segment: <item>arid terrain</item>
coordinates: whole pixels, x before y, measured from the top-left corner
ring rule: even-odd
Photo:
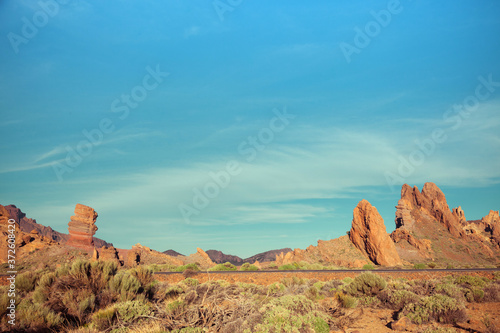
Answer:
[[[353,210],[352,226],[347,235],[331,240],[321,240],[305,249],[272,250],[244,259],[217,251],[198,248],[196,253],[186,256],[171,250],[160,252],[137,243],[130,249],[115,248],[112,244],[94,237],[98,215],[93,208],[78,203],[68,225],[68,234],[62,234],[29,218],[15,205],[0,206],[0,228],[3,245],[8,243],[15,225],[15,281],[16,327],[8,323],[9,288],[13,282],[9,279],[8,246],[2,246],[0,256],[3,287],[0,310],[2,331],[34,332],[53,331],[94,332],[386,332],[396,331],[427,332],[500,332],[500,273],[496,268],[500,266],[500,219],[498,211],[486,212],[482,220],[468,221],[461,207],[450,209],[442,192],[434,183],[426,183],[421,191],[416,187],[403,185],[395,214],[396,229],[391,234],[387,234],[385,223],[375,207],[363,199]],[[457,268],[465,268],[471,271],[452,271]],[[337,272],[344,269],[357,269],[350,272]],[[389,272],[376,271],[383,268],[393,270]]]

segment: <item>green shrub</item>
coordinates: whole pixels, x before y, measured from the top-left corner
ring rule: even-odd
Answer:
[[[237,269],[238,268],[234,265],[228,262],[227,262],[223,264],[219,264],[215,266],[210,268],[209,271],[236,271]]]
[[[465,296],[466,300],[469,302],[481,302],[483,299],[485,295],[484,291],[480,288],[476,287],[473,287],[473,288],[466,291]]]
[[[341,292],[339,292],[335,294],[336,298],[344,308],[354,308],[356,307],[358,302],[356,298],[349,295],[347,295]]]
[[[136,300],[129,301],[118,303],[116,305],[116,310],[117,318],[124,323],[129,324],[141,318],[148,317],[152,315],[151,305],[142,301]]]
[[[488,279],[480,277],[468,275],[462,275],[455,278],[454,281],[455,284],[460,284],[469,286],[482,288],[486,286]]]
[[[453,264],[448,264],[446,268],[447,269],[454,269],[455,268]]]
[[[385,280],[381,276],[374,274],[370,272],[366,272],[359,275],[347,286],[345,290],[352,295],[360,295],[373,296],[378,294],[382,290],[386,288],[387,284]]]
[[[271,269],[278,269],[278,265],[276,263],[272,263],[270,264],[269,264],[268,268]]]
[[[153,282],[154,279],[152,270],[147,267],[141,266],[139,266],[130,270],[129,269],[129,274],[133,276],[140,282],[142,286],[144,286],[148,285]]]
[[[172,271],[179,272],[184,272],[184,271],[189,269],[195,271],[200,271],[200,270],[199,266],[195,263],[193,263],[185,265],[177,267]]]
[[[298,266],[293,264],[287,264],[283,265],[277,268],[280,270],[297,270],[298,268]]]
[[[110,279],[109,286],[110,290],[120,295],[121,301],[129,301],[135,299],[139,293],[141,288],[141,284],[139,280],[128,272],[123,271],[115,275],[111,281]]]
[[[421,298],[419,302],[406,305],[400,313],[399,317],[407,316],[410,319],[415,323],[418,324],[426,323],[430,321],[437,321],[442,323],[451,324],[464,320],[466,316],[465,311],[465,307],[463,303],[445,295],[437,294],[438,295],[429,296]]]
[[[32,303],[28,300],[23,300],[18,306],[16,310],[16,326],[21,329],[27,331],[33,330],[34,331],[47,331],[52,330],[58,327],[63,323],[63,319],[60,314],[54,312],[46,307],[38,306]]]
[[[386,289],[379,293],[378,297],[383,305],[391,309],[398,311],[402,309],[407,305],[412,303],[416,303],[420,300],[419,296],[412,292],[407,290],[390,290]]]
[[[240,267],[240,271],[258,271],[259,269],[258,267],[249,263],[245,263]]]
[[[416,263],[418,264],[414,264],[414,269],[425,269],[427,267],[426,264],[422,263]]]
[[[267,293],[269,295],[273,295],[281,293],[286,289],[285,285],[281,284],[283,283],[275,282],[268,286]]]
[[[437,285],[436,284],[435,292],[441,293],[455,299],[459,300],[463,300],[464,298],[464,294],[465,290],[455,284],[451,283],[441,283]]]
[[[436,263],[432,262],[431,262],[427,264],[428,267],[432,269],[433,269],[438,265]]]
[[[91,327],[101,331],[104,331],[111,327],[116,317],[116,305],[112,305],[108,307],[100,310],[94,313],[91,318]]]
[[[185,279],[180,283],[182,283],[187,286],[196,286],[200,284],[199,280],[191,278],[187,278]]]
[[[373,265],[369,264],[365,264],[362,268],[364,270],[373,270],[375,267]]]
[[[259,312],[264,314],[262,322],[255,326],[254,331],[259,332],[301,332],[310,331],[322,333],[328,333],[330,330],[327,323],[328,317],[324,312],[318,311],[315,303],[302,295],[293,296],[287,295],[278,298],[274,298],[260,309]]]

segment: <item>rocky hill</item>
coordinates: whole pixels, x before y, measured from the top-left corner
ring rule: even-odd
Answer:
[[[237,256],[225,254],[223,252],[215,250],[207,250],[206,252],[211,259],[214,263],[223,263],[230,262],[231,264],[239,266],[239,265],[243,264],[243,259]]]
[[[277,255],[282,253],[285,254],[292,251],[292,249],[290,248],[282,248],[284,249],[272,250],[260,253],[257,254],[248,258],[244,259],[244,262],[247,262],[252,264],[256,262],[256,261],[261,262],[268,262],[275,261]]]
[[[174,257],[179,256],[184,256],[184,255],[178,252],[171,249],[161,252],[163,253]]]

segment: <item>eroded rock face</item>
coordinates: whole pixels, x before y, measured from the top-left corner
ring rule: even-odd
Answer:
[[[370,204],[367,200],[361,200],[358,204],[353,213],[353,219],[349,237],[352,243],[364,254],[372,261],[379,265],[388,266],[394,266],[403,264],[396,250],[394,243],[387,233],[384,222],[377,209]]]
[[[67,245],[84,249],[89,250],[93,250],[94,246],[93,237],[98,228],[95,224],[98,214],[90,207],[81,204],[77,204],[75,208],[75,215],[71,217],[71,219],[68,225],[68,230],[70,237],[67,243]]]
[[[481,222],[485,225],[486,229],[486,230],[490,230],[492,239],[499,247],[500,245],[500,218],[499,211],[496,211],[490,210],[489,214],[482,218]]]

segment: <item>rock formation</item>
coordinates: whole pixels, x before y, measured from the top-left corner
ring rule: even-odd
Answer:
[[[332,265],[342,267],[355,268],[359,268],[372,262],[356,248],[346,235],[335,239],[325,241],[323,240],[318,240],[317,246],[311,245],[304,250],[300,249],[295,249],[292,251],[282,252],[276,256],[275,263],[279,266],[286,264],[290,264],[295,262],[320,263],[324,265]]]
[[[84,249],[88,250],[92,250],[94,247],[93,236],[98,229],[95,225],[96,220],[98,215],[95,210],[90,207],[81,204],[77,204],[75,208],[75,215],[71,217],[71,219],[68,225],[69,238],[67,245]]]
[[[466,220],[461,207],[455,209],[453,214],[448,205],[444,193],[433,183],[429,182],[424,185],[421,193],[416,185],[413,189],[408,185],[404,184],[401,191],[401,198],[398,202],[396,216],[396,227],[398,228],[404,225],[411,228],[415,222],[410,213],[414,209],[418,209],[423,211],[431,216],[446,227],[451,234],[456,237],[461,237],[461,221]]]
[[[500,218],[499,211],[496,211],[490,210],[489,214],[482,218],[481,222],[485,225],[485,230],[490,232],[491,234],[492,241],[496,243],[499,247],[500,245]]]
[[[277,255],[281,254],[279,253],[283,253],[285,254],[292,251],[292,249],[290,248],[282,248],[284,249],[272,250],[268,251],[257,254],[248,258],[244,259],[244,262],[253,263],[256,261],[263,262],[268,262],[275,261]]]
[[[496,231],[498,238],[494,236],[494,226],[500,224],[493,222],[498,214],[493,211],[480,221],[467,221],[464,212],[460,206],[451,210],[448,205],[444,194],[434,183],[425,183],[421,193],[416,186],[412,188],[406,184],[402,186],[401,197],[396,208],[396,230],[390,235],[396,245],[397,251],[402,259],[414,263],[425,261],[439,261],[474,264],[494,264],[500,258],[498,252],[500,248],[500,230]]]
[[[352,226],[349,235],[351,242],[364,254],[372,261],[377,264],[385,266],[395,266],[403,264],[396,250],[394,243],[387,233],[385,225],[383,220],[376,208],[371,205],[367,200],[361,200],[358,204],[353,213],[353,217]]]

